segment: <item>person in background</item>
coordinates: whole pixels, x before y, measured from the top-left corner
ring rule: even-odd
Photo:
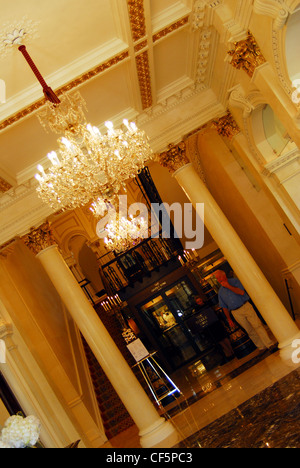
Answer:
[[[234,359],[235,355],[229,338],[225,329],[221,321],[219,319],[208,327],[210,332],[214,339],[222,348],[227,361],[228,362]],[[199,296],[195,296],[195,302],[200,308],[205,305],[203,299]],[[212,314],[214,314],[217,318],[217,313],[210,308]]]
[[[262,351],[273,348],[275,344],[268,335],[263,325],[249,301],[250,299],[241,282],[236,278],[227,278],[226,273],[222,270],[218,270],[213,273],[215,277],[221,286],[218,293],[220,307],[222,307],[230,326],[235,326],[229,313],[231,312],[234,318],[248,334],[250,338],[258,349]]]

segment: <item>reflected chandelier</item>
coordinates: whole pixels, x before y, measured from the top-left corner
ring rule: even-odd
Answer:
[[[79,93],[72,95],[64,95],[60,100],[56,95],[47,85],[27,52],[25,45],[21,45],[19,49],[42,86],[46,100],[46,106],[44,111],[38,115],[41,123],[53,131],[65,135],[58,139],[59,152],[52,151],[47,155],[51,165],[45,170],[42,165],[38,166],[39,173],[35,175],[39,183],[37,190],[39,197],[55,211],[73,209],[83,206],[94,200],[99,199],[105,202],[114,202],[115,198],[121,189],[126,190],[126,180],[133,178],[143,169],[147,161],[152,159],[153,155],[148,138],[144,132],[138,129],[135,123],[123,120],[124,129],[114,129],[112,122],[106,122],[107,133],[102,135],[98,128],[86,122],[83,110],[83,101]]]

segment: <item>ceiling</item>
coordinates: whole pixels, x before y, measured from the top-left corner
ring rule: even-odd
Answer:
[[[101,127],[106,120],[112,120],[116,126],[120,125],[124,117],[135,121],[148,132],[154,151],[162,150],[170,139],[181,138],[183,130],[187,132],[205,122],[205,113],[215,108],[222,112],[213,90],[214,82],[219,84],[220,79],[212,73],[219,54],[223,63],[226,50],[220,51],[217,47],[217,34],[210,27],[194,31],[191,25],[194,4],[193,0],[53,0],[15,0],[11,2],[0,0],[1,21],[0,30],[0,78],[6,82],[6,103],[0,104],[0,185],[2,194],[11,188],[25,183],[35,175],[37,163],[42,162],[49,151],[57,148],[57,135],[45,132],[35,115],[45,103],[42,88],[17,46],[13,48],[3,45],[6,34],[21,25],[26,33],[24,42],[29,53],[48,85],[57,93],[63,90],[79,90],[86,103],[88,122]],[[198,115],[204,110],[203,123]]]

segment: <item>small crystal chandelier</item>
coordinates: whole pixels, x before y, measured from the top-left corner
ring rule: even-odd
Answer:
[[[42,86],[46,101],[45,110],[38,116],[44,127],[48,126],[50,130],[64,135],[58,140],[59,152],[52,151],[47,155],[51,166],[45,169],[42,165],[38,165],[39,173],[35,175],[39,183],[37,190],[39,197],[55,211],[73,209],[84,206],[92,201],[99,199],[106,203],[112,203],[121,189],[126,190],[126,180],[135,177],[144,167],[147,161],[152,159],[153,155],[148,138],[144,132],[138,129],[135,123],[123,120],[124,129],[114,129],[112,122],[106,122],[107,133],[102,135],[97,127],[87,123],[84,115],[82,99],[79,93],[73,95],[64,95],[60,99],[46,83],[26,50],[25,44],[18,47]]]
[[[105,227],[105,230],[108,236],[104,239],[105,245],[109,250],[113,251],[118,254],[128,250],[133,247],[139,244],[143,239],[147,239],[149,237],[148,222],[143,218],[136,217],[130,216],[130,220],[124,217],[121,217],[117,214],[115,218],[108,223]]]

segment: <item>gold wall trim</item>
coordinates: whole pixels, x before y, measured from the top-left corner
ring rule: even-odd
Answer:
[[[62,87],[57,91],[58,95],[69,91],[74,88],[99,75],[105,71],[129,57],[129,51],[126,51],[105,62],[88,72],[82,75],[68,84]]]
[[[85,73],[79,77],[67,84],[63,86],[55,91],[58,96],[79,86],[93,78],[99,75],[110,68],[116,65],[124,60],[129,57],[129,51],[126,51],[99,65],[90,71]],[[8,118],[0,122],[0,131],[6,128],[28,116],[39,109],[44,106],[46,101],[45,98],[41,98],[41,99]]]
[[[139,52],[140,51],[148,46],[148,42],[147,39],[138,44],[134,47],[135,52]]]
[[[153,41],[154,43],[160,39],[166,36],[184,26],[188,24],[189,22],[189,16],[187,16],[160,31],[153,35]]]
[[[144,6],[143,0],[128,0],[128,8],[131,27],[132,37],[134,42],[138,41],[146,36],[146,24]]]
[[[138,76],[139,83],[143,109],[146,109],[152,106],[153,101],[152,98],[152,91],[151,86],[150,69],[148,52],[146,51],[136,57],[136,61]]]

